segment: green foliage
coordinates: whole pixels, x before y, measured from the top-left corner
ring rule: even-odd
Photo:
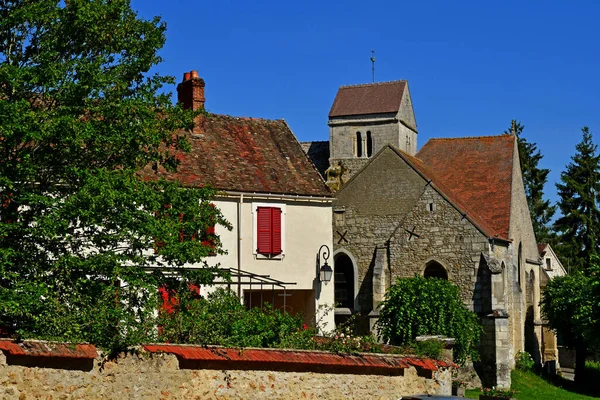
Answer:
[[[532,357],[528,352],[519,351],[516,356],[515,358],[516,362],[516,368],[522,371],[532,371],[535,364],[535,362]]]
[[[414,347],[418,355],[434,359],[440,359],[442,355],[444,348],[444,342],[434,339],[419,341],[414,344]]]
[[[549,225],[556,210],[556,206],[551,205],[549,200],[544,200],[544,187],[547,181],[550,170],[543,168],[539,168],[539,163],[543,156],[537,147],[537,143],[530,143],[523,135],[524,126],[519,122],[513,120],[514,126],[514,132],[517,137],[520,161],[525,191],[526,196],[536,237],[539,242],[545,242],[552,237],[552,233],[550,232]],[[510,134],[513,130],[513,125],[503,133]]]
[[[600,330],[600,257],[595,255],[591,258],[592,263],[587,268],[586,274],[580,271],[549,281],[543,293],[541,304],[543,315],[548,321],[550,327],[560,333],[567,344],[575,347],[576,351],[575,381],[579,384],[583,384],[585,377],[586,352],[588,348],[600,349],[600,338],[597,334]]]
[[[195,295],[193,291],[181,285],[174,297],[172,312],[160,312],[159,322],[161,326],[159,340],[174,343],[183,343],[207,345],[220,345],[234,347],[281,347],[283,343],[291,343],[290,335],[305,341],[314,335],[313,330],[303,329],[302,316],[295,316],[272,309],[267,303],[261,308],[246,309],[235,294],[227,290],[220,288],[210,294],[205,298]]]
[[[600,212],[598,208],[598,202],[600,198],[600,157],[597,153],[597,146],[593,143],[592,135],[587,127],[582,128],[583,139],[576,147],[577,153],[572,157],[572,161],[561,174],[561,182],[556,184],[559,198],[558,205],[562,215],[554,222],[555,229],[558,233],[559,244],[557,248],[559,254],[573,270],[585,270],[591,262],[592,257],[598,253],[598,244],[597,239],[600,232]]]
[[[428,335],[442,335],[456,339],[454,354],[456,362],[463,363],[467,358],[478,359],[477,347],[482,331],[477,316],[466,307],[461,300],[458,287],[447,281],[439,279],[427,279],[417,276],[413,278],[397,279],[396,283],[389,288],[383,303],[378,324],[382,339],[394,345],[403,345],[413,342],[417,336]]]
[[[490,388],[482,388],[481,391],[482,394],[488,396],[496,397],[499,399],[511,399],[517,393],[516,390],[510,389],[501,389],[494,387]]]
[[[158,300],[157,288],[169,283],[173,273],[180,273],[182,281],[198,284],[211,282],[214,271],[183,271],[180,267],[187,262],[201,262],[209,253],[222,251],[217,237],[214,250],[198,240],[179,240],[181,232],[203,232],[214,223],[227,225],[218,210],[208,205],[214,191],[185,189],[164,181],[145,182],[139,179],[136,173],[145,166],[163,167],[172,170],[178,165],[173,151],[188,150],[189,144],[177,132],[193,124],[194,113],[172,105],[169,94],[163,94],[163,85],[174,82],[173,78],[147,74],[161,60],[157,53],[165,41],[165,26],[158,18],[143,21],[132,11],[128,0],[97,1],[85,0],[17,0],[0,2],[0,225],[0,328],[21,337],[90,342],[113,349],[155,339],[155,311]]]
[[[541,302],[543,316],[548,319],[549,326],[561,333],[565,341],[571,345],[575,345],[578,339],[583,339],[586,343],[595,340],[597,335],[598,322],[595,318],[594,311],[598,306],[598,300],[593,293],[593,289],[597,282],[593,282],[592,277],[581,272],[577,272],[572,274],[550,280],[544,290]]]

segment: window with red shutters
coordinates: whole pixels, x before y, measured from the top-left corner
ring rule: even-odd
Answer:
[[[280,208],[276,207],[263,207],[259,206],[257,209],[257,253],[270,256],[282,254],[281,216],[282,212]]]

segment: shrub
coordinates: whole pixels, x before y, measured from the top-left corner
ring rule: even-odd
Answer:
[[[516,356],[516,368],[522,371],[529,371],[533,370],[535,363],[531,355],[527,352],[525,352],[519,351]]]
[[[417,336],[426,335],[442,335],[455,338],[454,357],[455,361],[461,364],[465,362],[467,358],[478,360],[477,346],[482,332],[477,316],[466,307],[461,300],[458,287],[450,282],[439,279],[427,279],[420,277],[397,279],[396,283],[389,288],[383,303],[378,324],[381,337],[387,343],[401,346],[413,342]]]
[[[162,311],[159,317],[160,325],[159,339],[165,342],[210,345],[220,345],[234,347],[279,347],[282,341],[302,329],[302,316],[293,316],[273,309],[267,304],[262,308],[247,309],[236,295],[230,291],[220,288],[203,298],[199,296],[190,290],[183,290],[171,300],[172,307],[167,311]],[[312,332],[303,334],[312,336]]]
[[[415,343],[414,348],[417,354],[418,355],[434,359],[440,359],[441,356],[444,349],[444,344],[442,341],[434,339],[430,339],[428,340],[420,341]]]

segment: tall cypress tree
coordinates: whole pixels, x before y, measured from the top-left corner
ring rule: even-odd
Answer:
[[[563,257],[568,257],[567,264],[577,270],[586,270],[590,264],[592,257],[598,253],[597,235],[600,231],[600,212],[598,208],[600,182],[600,157],[597,153],[597,146],[593,143],[592,136],[588,127],[582,128],[583,139],[576,147],[577,152],[572,158],[572,162],[567,165],[566,170],[561,173],[561,182],[556,184],[558,191],[559,199],[558,206],[562,215],[553,225],[559,235],[559,251]]]
[[[548,179],[549,169],[539,168],[538,165],[543,156],[537,147],[537,144],[528,142],[523,136],[524,125],[517,121],[513,120],[510,129],[504,132],[506,134],[515,134],[517,137],[520,161],[525,191],[535,234],[538,242],[547,242],[552,236],[549,224],[556,210],[556,206],[551,205],[549,200],[544,200],[544,187]]]

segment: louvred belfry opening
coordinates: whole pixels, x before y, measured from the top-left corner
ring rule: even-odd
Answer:
[[[278,255],[282,253],[281,244],[281,209],[276,207],[257,207],[257,253],[267,255]]]

